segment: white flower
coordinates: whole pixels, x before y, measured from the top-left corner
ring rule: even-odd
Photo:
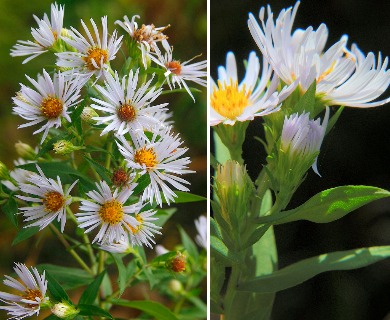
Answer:
[[[106,75],[105,86],[96,85],[95,87],[104,99],[91,98],[96,104],[92,104],[91,107],[109,114],[107,116],[95,117],[91,118],[98,121],[96,124],[109,123],[106,128],[102,131],[101,135],[111,131],[116,131],[118,135],[123,135],[130,131],[137,131],[140,133],[157,125],[161,125],[161,123],[155,115],[167,110],[163,108],[169,104],[167,103],[155,105],[151,105],[160,94],[162,89],[149,88],[153,77],[146,83],[142,85],[137,90],[139,68],[136,72],[130,71],[128,78],[125,75],[121,80],[116,72],[114,77],[110,74]]]
[[[127,253],[131,251],[132,247],[131,245],[128,237],[123,236],[121,240],[112,242],[102,243],[100,246],[101,249],[109,252],[116,253]]]
[[[91,199],[82,201],[79,209],[85,212],[77,213],[76,215],[79,227],[84,228],[86,233],[100,226],[101,227],[98,233],[94,238],[93,243],[97,241],[104,245],[122,241],[130,230],[130,228],[136,228],[140,223],[131,214],[138,213],[143,204],[140,202],[126,206],[125,203],[131,195],[135,185],[130,185],[126,187],[119,193],[117,188],[113,193],[105,181],[101,181],[100,183],[96,183],[97,191],[94,190],[87,193],[87,196]]]
[[[31,176],[32,172],[24,169],[18,168],[14,168],[10,173],[11,178],[15,180],[14,181],[4,180],[0,182],[12,191],[16,191],[19,190],[19,184],[23,183],[27,183],[27,179]],[[14,160],[14,165],[17,166],[23,165],[29,163],[33,163],[36,161],[27,161],[21,158]],[[15,186],[14,182],[18,183]]]
[[[293,114],[289,117],[286,116],[284,121],[281,138],[281,143],[280,150],[284,153],[289,155],[289,158],[298,163],[305,161],[305,159],[309,159],[319,151],[326,131],[329,117],[329,109],[326,108],[325,116],[321,125],[320,118],[313,120],[309,119],[310,113],[296,114],[298,113]],[[317,157],[312,164],[313,171],[319,175],[317,167]]]
[[[46,295],[47,287],[47,280],[45,280],[45,271],[41,276],[35,267],[31,267],[32,272],[23,264],[19,263],[15,263],[14,270],[19,277],[21,281],[19,281],[9,276],[5,276],[4,284],[11,288],[16,289],[20,294],[12,294],[4,292],[0,292],[0,300],[7,304],[4,306],[0,306],[0,309],[6,310],[11,319],[17,319],[17,320],[36,315],[38,316],[41,306],[48,304],[49,299]]]
[[[13,111],[20,116],[29,121],[19,126],[18,128],[28,127],[42,122],[46,122],[42,127],[34,132],[34,134],[44,131],[41,141],[41,144],[44,141],[50,128],[54,127],[58,128],[61,124],[62,117],[70,122],[69,112],[69,108],[78,103],[77,99],[80,97],[80,91],[85,81],[78,77],[65,81],[64,74],[60,73],[53,74],[53,80],[44,69],[42,75],[38,75],[37,82],[26,75],[27,78],[36,89],[32,89],[22,84],[20,92],[13,98],[14,106]]]
[[[194,172],[186,169],[190,161],[189,157],[179,158],[188,150],[179,146],[183,143],[177,135],[175,136],[170,132],[172,128],[167,128],[157,133],[155,132],[150,140],[146,136],[142,135],[131,134],[133,142],[133,146],[130,145],[122,135],[118,137],[122,145],[117,142],[119,150],[124,157],[128,168],[132,168],[141,174],[149,174],[151,182],[144,191],[142,198],[143,200],[148,199],[152,204],[154,199],[162,207],[162,198],[159,190],[161,190],[168,205],[177,196],[171,189],[168,184],[181,191],[190,191],[183,185],[190,183],[178,176],[187,173]]]
[[[279,94],[276,90],[279,83],[279,78],[274,76],[271,81],[272,69],[265,59],[263,61],[263,68],[261,76],[259,81],[260,65],[259,59],[254,52],[250,52],[246,73],[244,78],[239,84],[238,80],[236,60],[233,52],[228,52],[226,59],[226,67],[220,66],[218,69],[218,85],[211,79],[211,98],[210,122],[212,126],[217,125],[221,123],[230,125],[234,125],[236,121],[242,121],[252,120],[257,116],[263,116],[279,110],[280,104],[295,88],[297,83],[284,87]]]
[[[72,189],[78,180],[75,181],[68,189],[65,194],[60,179],[57,175],[57,181],[46,177],[40,167],[36,165],[39,174],[33,172],[27,180],[30,183],[22,183],[19,185],[21,192],[36,196],[36,197],[16,195],[17,197],[28,202],[36,203],[37,205],[20,208],[24,216],[24,222],[35,221],[25,227],[39,226],[41,230],[51,223],[55,218],[59,222],[61,222],[61,232],[64,231],[66,220],[66,207],[70,204],[72,200],[69,194]]]
[[[162,234],[158,230],[162,228],[158,226],[157,227],[154,223],[150,222],[159,219],[151,217],[157,212],[153,210],[146,210],[148,211],[141,212],[136,214],[135,217],[139,224],[136,228],[130,228],[131,231],[129,233],[131,243],[134,245],[142,246],[143,244],[151,248],[153,247],[152,243],[155,244],[155,241],[153,240],[154,234]]]
[[[140,29],[135,21],[136,18],[141,18],[137,15],[134,15],[130,21],[128,17],[124,15],[124,21],[117,20],[115,23],[122,27],[130,36],[133,40],[137,42],[142,53],[142,61],[146,70],[147,66],[147,57],[151,58],[151,52],[156,51],[157,47],[157,43],[168,38],[162,32],[170,26],[156,28],[153,24],[151,25],[144,25],[143,23]]]
[[[107,16],[101,17],[103,33],[101,38],[96,24],[92,18],[90,20],[93,27],[95,39],[82,19],[81,23],[87,36],[87,39],[78,31],[72,27],[67,36],[61,37],[66,43],[75,48],[78,52],[62,52],[56,54],[58,58],[57,63],[58,66],[66,68],[74,68],[76,72],[85,75],[89,78],[94,75],[99,79],[100,77],[105,76],[105,74],[109,68],[109,62],[114,59],[121,45],[122,36],[118,38],[116,30],[112,33],[112,35],[108,41]]]
[[[156,255],[159,256],[165,254],[169,252],[171,252],[162,245],[158,245],[155,247]]]
[[[34,15],[34,18],[38,24],[38,28],[32,28],[32,35],[35,41],[20,41],[15,45],[11,51],[11,56],[30,56],[23,61],[23,65],[24,64],[43,53],[48,51],[49,48],[57,41],[58,37],[61,33],[62,28],[63,24],[64,10],[64,6],[59,6],[55,3],[51,5],[51,18],[50,21],[46,13],[44,14],[44,18],[40,19]]]
[[[206,217],[202,215],[197,219],[195,221],[195,226],[197,230],[198,233],[195,238],[196,241],[199,246],[205,248],[203,249],[207,249],[207,219]]]
[[[162,40],[162,44],[165,51],[163,55],[159,49],[156,50],[157,58],[153,56],[151,58],[152,60],[166,69],[165,75],[169,86],[171,90],[176,87],[176,83],[181,89],[183,86],[192,98],[195,102],[195,100],[189,88],[186,83],[186,81],[191,81],[203,86],[207,85],[206,79],[201,79],[207,77],[207,71],[203,69],[207,68],[207,61],[205,60],[191,64],[189,64],[195,57],[187,61],[181,63],[180,61],[174,60],[172,55],[173,49],[166,40]]]
[[[300,1],[294,7],[282,10],[274,23],[272,10],[268,5],[268,17],[265,22],[265,7],[261,8],[259,15],[261,22],[261,27],[253,15],[249,15],[248,25],[252,36],[263,54],[277,74],[285,83],[289,84],[298,79],[302,92],[306,91],[313,82],[317,81],[317,93],[327,105],[342,105],[356,107],[372,107],[387,103],[390,99],[372,102],[384,92],[390,83],[390,73],[386,70],[388,62],[387,58],[382,62],[381,54],[375,64],[375,56],[370,52],[366,58],[354,45],[351,52],[346,47],[348,36],[344,36],[324,52],[325,45],[328,37],[328,30],[325,24],[321,24],[316,31],[310,26],[306,30],[298,29],[292,33],[292,27]]]

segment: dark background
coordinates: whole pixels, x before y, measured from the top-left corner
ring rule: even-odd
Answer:
[[[318,161],[318,168],[323,178],[317,177],[311,169],[306,180],[297,191],[290,205],[291,208],[296,207],[318,192],[335,186],[352,184],[375,186],[390,190],[390,125],[390,104],[372,109],[345,108],[337,124],[324,141]],[[279,292],[276,299],[272,316],[273,320],[297,319],[342,320],[390,319],[390,260],[361,269],[350,271],[339,271],[324,273],[294,288]],[[302,259],[327,252],[371,246],[390,244],[390,200],[380,200],[364,207],[335,222],[321,225],[308,222],[298,222],[278,226],[275,230],[279,256],[279,266],[283,267]],[[326,48],[340,39],[346,33],[349,37],[348,46],[355,42],[365,53],[372,51],[377,54],[380,50],[385,57],[390,54],[390,1],[345,0],[319,1],[311,1],[303,0],[300,5],[293,28],[306,28],[311,25],[316,29],[323,21],[329,29],[329,36]],[[241,73],[244,74],[242,60],[247,58],[250,51],[255,50],[260,55],[247,27],[248,12],[252,12],[257,18],[260,7],[268,4],[264,1],[222,0],[211,0],[211,34],[210,49],[212,78],[217,79],[217,66],[225,65],[226,53],[230,50],[235,53]],[[252,178],[258,174],[261,164],[265,164],[265,154],[261,144],[252,139],[254,135],[262,136],[262,119],[257,119],[250,124],[243,154]],[[295,1],[269,1],[275,16],[279,15],[280,9],[295,5]]]

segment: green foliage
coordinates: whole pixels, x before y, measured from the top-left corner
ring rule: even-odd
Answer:
[[[92,283],[90,283],[84,291],[79,300],[79,305],[89,305],[93,304],[96,299],[98,295],[101,284],[105,275],[105,271],[101,272]]]
[[[174,313],[171,312],[168,308],[157,302],[153,301],[139,300],[141,301],[130,301],[122,299],[113,299],[109,302],[111,302],[115,305],[123,306],[140,310],[151,316],[157,320],[179,320]]]
[[[70,303],[72,303],[69,297],[62,286],[57,282],[56,278],[52,276],[49,272],[45,272],[46,278],[48,282],[48,289],[51,295],[56,302],[66,301]]]
[[[17,220],[16,215],[18,212],[18,207],[17,203],[13,197],[11,196],[10,196],[7,201],[3,206],[2,204],[2,211],[6,214],[7,218],[11,221],[14,226],[16,226],[18,225],[18,221]]]
[[[16,245],[21,242],[27,239],[28,239],[40,231],[38,226],[32,226],[34,227],[29,227],[21,229],[16,235],[12,243],[12,246]]]
[[[282,269],[269,274],[258,277],[253,280],[239,284],[237,290],[261,293],[275,292],[295,286],[321,273],[334,270],[349,270],[364,267],[390,257],[390,246],[380,246],[378,247],[373,247],[342,251],[324,254],[307,259],[302,260],[296,263]]]
[[[390,192],[379,188],[367,186],[342,186],[330,189],[321,192],[311,198],[305,203],[297,208],[287,211],[283,211],[278,214],[262,217],[257,220],[258,223],[271,224],[279,224],[301,220],[306,220],[317,223],[328,223],[339,219],[343,217],[347,214],[373,201],[380,199],[385,198],[390,196]]]

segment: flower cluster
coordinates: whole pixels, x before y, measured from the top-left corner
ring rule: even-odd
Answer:
[[[187,192],[189,183],[182,175],[195,172],[189,169],[190,158],[184,154],[189,150],[174,129],[168,104],[162,100],[162,93],[169,93],[174,89],[187,93],[195,101],[189,82],[206,86],[206,61],[191,63],[192,59],[182,63],[172,55],[172,48],[163,32],[169,27],[156,28],[153,24],[139,26],[135,20],[141,18],[136,15],[130,20],[127,16],[115,23],[121,30],[109,31],[107,16],[102,17],[98,24],[92,19],[88,22],[81,20],[81,29],[73,27],[64,28],[65,6],[54,3],[51,7],[51,14],[40,19],[34,15],[37,27],[32,29],[32,41],[20,41],[11,49],[11,57],[25,56],[24,64],[45,53],[52,53],[56,61],[54,67],[47,67],[35,78],[26,75],[29,85],[23,85],[13,98],[13,113],[26,120],[19,128],[34,126],[38,128],[32,134],[41,134],[39,147],[26,153],[14,164],[18,167],[1,175],[1,183],[21,205],[18,209],[26,224],[23,228],[38,227],[40,231],[47,226],[60,235],[65,232],[67,220],[71,219],[79,228],[84,229],[84,238],[88,238],[90,231],[95,233],[92,243],[99,245],[94,247],[114,253],[127,252],[134,246],[153,247],[155,234],[161,234],[156,207],[175,202],[178,196],[176,191]],[[19,296],[0,293],[0,299],[8,305],[1,307],[17,320],[38,313],[41,305],[47,305],[45,274],[41,277],[33,267],[34,276],[24,265],[17,264],[15,270],[25,285],[7,276],[6,284],[22,292]],[[63,314],[67,308],[62,305],[55,305],[53,314]],[[69,156],[70,161],[63,161],[57,156]],[[129,54],[123,58],[118,55],[119,50]],[[80,202],[79,210],[73,214],[76,202]],[[204,236],[196,240],[205,247]],[[56,153],[54,159],[47,153],[52,150]]]

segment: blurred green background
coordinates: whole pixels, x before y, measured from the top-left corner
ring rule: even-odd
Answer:
[[[372,109],[346,108],[335,126],[324,141],[318,160],[319,177],[310,170],[308,176],[295,195],[290,206],[292,208],[296,207],[318,192],[335,186],[353,184],[359,185],[363,184],[375,186],[390,190],[390,124],[390,104]],[[341,271],[324,273],[300,285],[277,294],[272,320],[369,320],[390,319],[390,259],[368,267],[352,271]],[[306,258],[330,251],[346,250],[360,247],[390,244],[390,201],[386,199],[370,204],[335,222],[327,224],[316,224],[308,222],[291,223],[279,226],[275,230],[279,254],[279,268]],[[381,51],[383,56],[390,56],[390,1],[382,0],[373,1],[365,0],[303,0],[300,5],[293,28],[306,28],[311,25],[316,29],[321,23],[325,23],[330,31],[326,48],[340,39],[343,34],[349,35],[348,46],[355,42],[364,53],[372,51],[376,54]],[[252,12],[257,18],[260,7],[270,4],[276,19],[281,9],[295,5],[296,0],[211,0],[210,13],[210,73],[213,78],[217,79],[217,66],[225,65],[226,53],[230,50],[235,53],[241,75],[244,74],[242,60],[248,58],[250,51],[254,50],[260,54],[247,26],[248,13]],[[254,135],[263,136],[262,119],[257,119],[250,124],[244,148],[244,158],[251,176],[256,177],[266,157],[261,144],[253,139]],[[383,97],[389,97],[389,92]]]
[[[153,24],[157,27],[172,25],[164,33],[168,35],[170,44],[174,46],[174,57],[182,62],[202,53],[202,57],[198,61],[207,57],[207,20],[205,0],[152,0],[148,1],[136,0],[63,0],[56,3],[65,5],[64,27],[68,28],[72,26],[80,30],[80,19],[87,21],[92,18],[100,25],[100,17],[107,15],[109,34],[115,29],[114,22],[126,15],[130,18],[134,15],[139,15],[138,23]],[[0,6],[0,160],[12,169],[15,157],[14,143],[20,140],[34,146],[39,142],[38,136],[32,136],[32,132],[38,127],[20,129],[16,127],[25,121],[12,113],[12,103],[11,99],[20,88],[19,83],[28,84],[25,74],[33,78],[47,65],[55,62],[53,55],[46,53],[22,66],[23,57],[10,58],[10,49],[19,40],[32,40],[29,28],[37,26],[32,14],[42,18],[44,13],[50,14],[51,1],[2,0]],[[197,87],[203,91],[195,94],[196,104],[187,93],[177,93],[163,96],[159,101],[169,102],[170,109],[174,111],[175,128],[189,149],[188,153],[192,161],[190,168],[198,173],[185,176],[191,183],[191,192],[203,196],[207,196],[206,159],[206,88]],[[40,241],[40,233],[31,239],[13,247],[10,246],[16,231],[1,212],[0,219],[0,255],[0,276],[11,273],[14,261],[33,265],[37,263],[46,263],[71,264],[70,257],[64,253],[57,240],[53,238],[49,232],[45,234],[45,241]],[[193,221],[201,214],[206,214],[206,201],[187,205],[178,205],[178,211],[162,231],[163,235],[156,240],[172,250],[180,240],[176,225],[182,225],[194,239],[196,232]],[[153,254],[153,250],[147,249],[148,253]],[[206,294],[204,289],[204,300]]]

